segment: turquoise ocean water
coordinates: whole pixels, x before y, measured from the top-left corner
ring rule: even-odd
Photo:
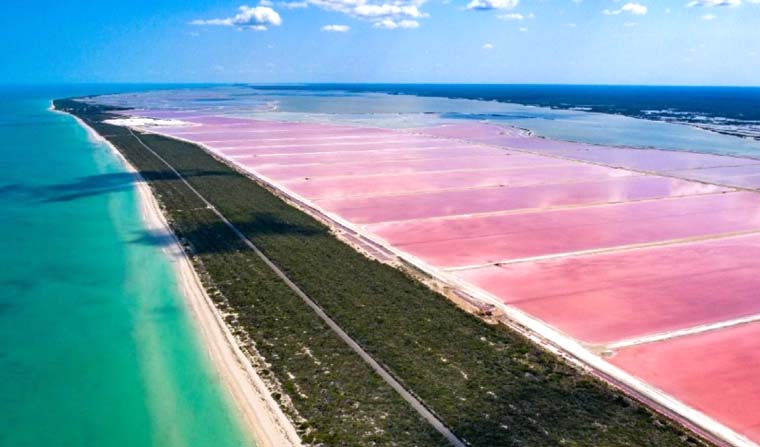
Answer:
[[[0,88],[0,397],[0,445],[4,447],[33,446],[225,446],[251,445],[202,349],[177,286],[173,268],[161,247],[147,243],[134,184],[121,162],[102,144],[92,141],[72,117],[48,111],[50,98],[96,92],[98,88]]]

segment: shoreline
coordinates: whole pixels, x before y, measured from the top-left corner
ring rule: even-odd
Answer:
[[[141,216],[146,229],[171,238],[172,243],[164,248],[169,261],[173,265],[179,290],[183,297],[203,349],[225,390],[226,397],[230,400],[236,411],[237,418],[257,447],[302,446],[295,428],[271,395],[266,385],[256,372],[245,353],[241,350],[234,336],[224,321],[222,316],[207,293],[190,260],[168,224],[149,186],[138,172],[114,146],[78,117],[68,114],[75,119],[87,132],[90,137],[107,146],[137,180],[135,184]],[[51,105],[50,111],[65,113],[57,110]]]

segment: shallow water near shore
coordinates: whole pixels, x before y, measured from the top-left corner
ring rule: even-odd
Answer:
[[[51,98],[97,92],[97,88],[4,88],[0,105],[0,287],[0,421],[0,446],[229,446],[252,445],[203,350],[177,284],[175,272],[159,240],[146,233],[132,176],[105,144],[93,140],[72,117],[47,110]]]

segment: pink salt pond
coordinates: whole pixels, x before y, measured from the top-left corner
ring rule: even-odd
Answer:
[[[552,183],[515,187],[500,187],[471,190],[450,190],[412,194],[404,193],[393,196],[345,198],[330,198],[316,201],[322,208],[340,215],[356,223],[375,223],[387,221],[408,220],[437,217],[476,214],[547,210],[560,207],[574,207],[669,197],[714,193],[725,189],[715,186],[688,182],[676,179],[650,176],[628,176],[619,178],[566,183]]]
[[[347,163],[319,163],[304,165],[281,165],[269,167],[262,167],[256,170],[268,177],[284,181],[309,177],[323,177],[377,175],[391,175],[433,172],[505,169],[527,167],[560,166],[567,166],[567,162],[560,160],[521,154],[515,154],[504,151],[501,153],[487,156],[459,155],[455,157],[439,157],[415,160],[366,161]]]
[[[507,188],[539,184],[581,181],[585,179],[598,179],[602,180],[634,176],[632,172],[591,165],[573,165],[571,166],[554,166],[494,169],[474,172],[450,170],[426,174],[417,173],[388,175],[374,175],[304,178],[285,182],[290,189],[305,197],[316,199],[364,196],[376,196],[454,190],[501,187]]]
[[[353,150],[334,152],[267,153],[261,150],[217,150],[217,152],[227,154],[228,158],[233,159],[253,169],[272,166],[297,168],[306,165],[327,165],[336,166],[352,162],[363,163],[359,158],[371,157],[376,163],[386,162],[396,162],[401,163],[417,160],[434,160],[452,158],[473,158],[502,156],[506,151],[487,148],[453,145],[449,147],[436,146],[432,147],[409,147],[389,149],[368,149],[358,146]],[[560,164],[557,159],[547,160],[547,164]]]
[[[611,358],[611,362],[671,395],[679,397],[683,402],[717,420],[749,438],[756,443],[760,443],[760,381],[757,376],[760,369],[760,322],[744,325],[623,349]]]
[[[419,261],[434,274],[457,279],[467,287],[504,303],[507,309],[518,309],[569,338],[601,349],[644,341],[642,345],[622,349],[609,361],[754,440],[760,439],[760,396],[756,378],[760,372],[758,323],[649,343],[650,336],[667,337],[673,331],[688,331],[760,315],[760,192],[735,190],[730,187],[760,188],[760,161],[693,153],[596,146],[531,137],[523,131],[488,124],[468,123],[402,131],[333,125],[286,123],[194,114],[183,117],[197,126],[165,129],[164,133],[204,144],[210,150],[353,228],[411,261]],[[712,359],[707,366],[699,360],[703,350]],[[176,117],[163,111],[153,116]]]
[[[760,235],[745,236],[589,255],[493,266],[459,272],[457,276],[500,298],[504,303],[518,307],[577,339],[588,343],[601,344],[732,319],[760,313],[760,303],[757,299],[757,273],[760,268]]]
[[[760,203],[754,193],[737,192],[637,202],[627,202],[605,206],[573,208],[547,211],[406,221],[373,225],[367,228],[388,242],[431,264],[446,267],[457,267],[515,260],[527,258],[645,244],[754,230],[760,230]]]

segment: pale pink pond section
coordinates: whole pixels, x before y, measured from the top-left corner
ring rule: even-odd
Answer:
[[[367,229],[389,243],[431,264],[444,267],[458,267],[540,256],[664,241],[760,229],[760,200],[756,194],[747,192],[730,193],[618,204],[588,208],[580,208],[515,214],[407,221],[372,225]]]
[[[723,321],[760,313],[760,301],[758,297],[758,273],[760,269],[760,235],[751,235],[722,239],[625,251],[496,266],[458,272],[457,276],[493,294],[503,301],[533,315],[575,338],[590,343],[598,344]]]
[[[760,161],[740,158],[683,152],[602,147],[600,148],[585,148],[579,151],[553,151],[552,155],[559,155],[577,160],[594,162],[624,168],[655,172],[663,172],[686,169],[699,169],[723,166],[746,165],[760,165]]]
[[[328,143],[310,144],[276,144],[258,145],[247,142],[240,146],[233,144],[227,147],[223,144],[214,144],[211,148],[231,156],[240,155],[264,155],[287,154],[299,154],[341,152],[351,152],[356,158],[366,158],[378,151],[397,151],[401,149],[405,150],[428,149],[460,148],[462,152],[488,154],[498,154],[501,149],[486,149],[476,152],[473,147],[454,141],[445,141],[428,140],[406,141],[382,141],[363,143],[357,142],[333,144]],[[348,157],[344,154],[344,160]],[[368,155],[371,150],[372,154]]]
[[[449,147],[433,147],[375,150],[369,150],[358,148],[353,151],[302,153],[261,153],[264,151],[258,150],[253,153],[245,150],[217,150],[218,153],[228,153],[227,157],[252,168],[268,166],[292,167],[319,164],[320,165],[344,164],[348,162],[354,162],[359,163],[369,157],[378,163],[385,162],[399,162],[419,160],[436,160],[442,158],[467,158],[496,157],[509,153],[507,151],[469,146],[464,146],[460,144]],[[550,159],[547,164],[557,163],[556,159]]]
[[[271,126],[264,127],[235,125],[213,126],[187,126],[170,128],[166,133],[179,136],[191,137],[195,139],[211,142],[215,141],[248,140],[255,142],[266,140],[306,140],[318,138],[330,140],[358,138],[383,138],[406,136],[379,130],[371,129],[338,128],[330,130],[315,126],[307,128],[300,128],[288,123],[283,123],[275,127]],[[162,131],[167,131],[165,127]]]
[[[469,156],[461,155],[454,157],[439,156],[434,158],[415,160],[398,160],[384,161],[376,159],[372,161],[357,161],[350,163],[322,163],[303,165],[293,165],[261,167],[255,170],[270,178],[275,178],[281,181],[303,178],[321,177],[413,174],[420,174],[439,171],[462,171],[503,169],[533,167],[556,166],[568,167],[569,163],[561,160],[530,155],[514,154],[504,151],[500,154],[485,156]]]
[[[484,140],[497,137],[502,138],[524,137],[528,134],[524,131],[516,128],[484,123],[466,123],[462,124],[450,124],[426,128],[410,129],[409,132],[448,138],[467,139],[482,139]]]
[[[307,198],[316,199],[362,196],[376,196],[425,192],[450,189],[463,189],[524,186],[537,184],[579,181],[590,179],[608,179],[634,176],[633,172],[597,166],[576,164],[578,165],[491,169],[479,171],[475,173],[466,171],[450,171],[422,174],[418,173],[393,175],[333,177],[291,180],[284,182],[288,188]]]
[[[331,133],[329,137],[321,136],[319,132],[295,136],[288,129],[278,131],[267,130],[266,132],[234,131],[222,133],[208,132],[201,134],[193,135],[193,139],[207,143],[207,144],[236,142],[236,145],[241,145],[241,142],[254,143],[275,143],[306,144],[334,142],[361,142],[366,140],[381,141],[399,140],[400,141],[426,141],[421,138],[407,139],[402,135],[383,133],[376,134],[367,132],[357,133],[353,132],[349,133]]]
[[[112,112],[121,115],[143,117],[157,119],[172,119],[195,118],[199,118],[206,115],[203,112],[191,110],[171,110],[139,109],[131,109],[127,110],[119,110]]]
[[[728,185],[745,188],[754,189],[760,189],[760,163],[756,164],[730,167],[721,167],[706,169],[679,171],[673,173],[680,177],[702,181]]]
[[[408,146],[424,145],[429,147],[463,145],[455,141],[445,141],[436,139],[399,135],[382,135],[378,137],[368,137],[364,139],[328,139],[320,138],[286,139],[250,138],[223,140],[196,140],[206,143],[213,147],[224,148],[241,147],[254,149],[258,148],[269,149],[277,149],[293,147],[318,147],[324,150],[334,147],[339,148],[345,146],[357,147],[362,146],[369,148],[373,146],[384,146],[396,148]]]
[[[225,116],[219,116],[207,115],[197,117],[187,118],[186,120],[199,124],[210,125],[240,124],[243,124],[247,126],[254,125],[256,124],[256,121],[245,118],[240,118]]]
[[[620,178],[564,184],[545,184],[520,187],[446,191],[420,194],[402,194],[388,197],[332,198],[316,201],[322,208],[340,215],[349,220],[361,224],[480,213],[545,209],[561,206],[575,206],[610,203],[720,192],[727,189],[715,186],[656,176],[630,176]]]
[[[568,142],[543,138],[521,136],[518,131],[501,127],[506,131],[498,132],[499,125],[482,125],[469,128],[465,125],[458,125],[419,129],[419,134],[442,135],[480,143],[542,153],[549,155],[565,157],[576,160],[600,163],[616,167],[656,172],[717,167],[753,165],[760,167],[760,161],[745,158],[686,152],[625,148],[609,146],[591,145],[583,143]]]
[[[758,377],[760,369],[760,324],[753,323],[731,328],[623,349],[611,358],[610,362],[653,385],[698,410],[716,419],[755,442],[760,444],[760,381]]]

